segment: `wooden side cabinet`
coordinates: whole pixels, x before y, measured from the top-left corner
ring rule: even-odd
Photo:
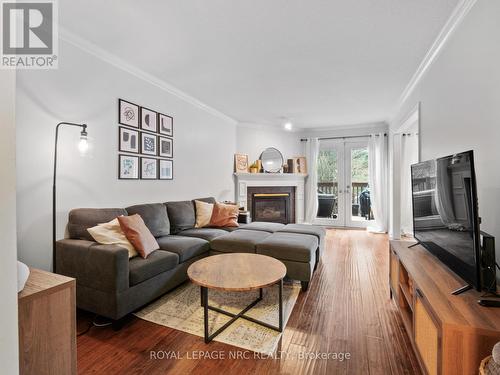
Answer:
[[[405,328],[424,374],[433,375],[470,375],[478,373],[481,360],[491,354],[494,344],[500,340],[500,315],[497,310],[480,306],[477,301],[482,293],[472,290],[457,296],[451,295],[452,291],[462,286],[464,282],[460,279],[436,258],[420,246],[408,248],[412,243],[407,241],[390,241],[389,286]]]
[[[36,269],[30,269],[30,275],[24,288],[18,296],[20,374],[55,375],[76,374],[76,328],[75,279]]]

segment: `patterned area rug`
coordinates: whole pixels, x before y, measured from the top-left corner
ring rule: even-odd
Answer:
[[[200,287],[188,282],[162,297],[135,314],[139,318],[158,324],[202,337],[204,332],[203,319],[203,308],[200,304]],[[269,354],[274,352],[281,336],[278,332],[240,318],[213,340],[260,353]],[[258,297],[258,291],[242,292],[226,292],[209,290],[209,302],[210,306],[218,307],[228,312],[237,313]],[[278,286],[263,288],[263,299],[245,314],[249,316],[275,326],[278,326]],[[284,322],[285,326],[292,311],[300,291],[300,283],[291,283],[285,282],[283,289]],[[211,334],[229,320],[228,316],[209,310],[209,331]]]

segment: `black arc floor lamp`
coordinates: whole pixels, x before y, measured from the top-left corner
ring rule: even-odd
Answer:
[[[56,273],[56,182],[58,143],[58,138],[59,128],[62,126],[70,126],[77,127],[81,128],[80,137],[80,141],[78,147],[81,153],[85,153],[88,149],[87,128],[87,124],[79,124],[67,122],[61,122],[56,125],[55,140],[54,158],[53,177],[53,198],[52,205],[53,247],[52,257],[53,259],[53,272]]]

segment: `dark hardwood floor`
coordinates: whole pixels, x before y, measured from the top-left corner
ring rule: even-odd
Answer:
[[[421,374],[417,362],[393,301],[389,300],[388,275],[388,239],[386,235],[370,234],[360,230],[329,230],[327,236],[327,248],[307,292],[300,294],[282,338],[280,348],[281,358],[254,358],[254,353],[216,342],[205,345],[202,338],[141,320],[134,317],[117,333],[110,327],[99,328],[95,327],[78,338],[78,374],[251,374]],[[151,359],[151,351],[164,351],[182,358]],[[80,312],[78,319],[79,330],[84,330],[90,319],[89,315]],[[332,359],[333,353],[350,353],[350,359],[341,361]],[[193,359],[193,355],[217,355],[223,359]],[[330,355],[330,359],[312,358],[316,354]],[[245,357],[237,359],[229,357],[240,354]]]

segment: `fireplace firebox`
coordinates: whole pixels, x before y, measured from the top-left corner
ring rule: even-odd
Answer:
[[[260,221],[281,223],[286,224],[295,222],[295,187],[250,187],[247,189],[248,207],[251,211],[252,221]]]

